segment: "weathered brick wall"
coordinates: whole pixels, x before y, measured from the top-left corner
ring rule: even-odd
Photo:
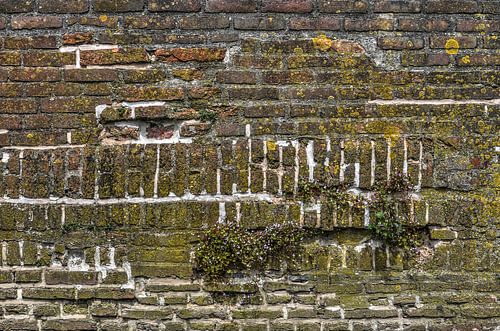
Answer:
[[[453,330],[493,330],[500,325],[499,284],[499,125],[500,1],[383,0],[0,0],[0,330]],[[297,267],[284,273],[277,268],[255,278],[241,276],[226,283],[209,284],[193,274],[193,251],[202,230],[211,224],[232,221],[253,229],[289,219],[322,233],[306,242],[306,251]],[[417,260],[408,258],[408,253],[373,239],[367,227],[373,219],[371,211],[335,210],[319,203],[301,202],[297,193],[300,181],[322,182],[326,174],[352,188],[352,195],[367,191],[397,172],[410,174],[415,188],[409,217],[423,226],[428,238]]]

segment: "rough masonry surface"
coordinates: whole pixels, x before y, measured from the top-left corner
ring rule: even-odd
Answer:
[[[0,330],[291,330],[498,330],[500,325],[499,168],[500,1],[463,0],[65,0],[0,0]],[[216,223],[235,222],[249,230],[292,221],[318,234],[304,242],[304,252],[296,265],[284,269],[278,260],[264,273],[243,272],[223,281],[208,282],[195,272],[194,251],[203,231]],[[374,217],[373,209],[342,208],[300,199],[300,182],[346,185],[350,194],[369,195],[374,186],[400,173],[410,176],[414,190],[406,217],[422,227],[427,239],[416,255],[374,239],[368,229]]]

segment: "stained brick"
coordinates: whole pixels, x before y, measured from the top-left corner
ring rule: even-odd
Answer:
[[[11,25],[13,29],[42,29],[55,28],[62,27],[63,22],[61,17],[55,16],[16,16],[11,19]]]
[[[142,11],[144,7],[144,0],[93,0],[93,9],[98,12],[125,12]]]
[[[89,0],[40,0],[38,3],[38,11],[42,13],[83,13],[88,11],[89,7]]]
[[[118,49],[102,50],[96,50],[82,51],[80,55],[80,63],[83,65],[108,65],[123,64],[140,63],[149,62],[149,58],[147,53],[145,49],[139,48],[116,48]]]
[[[32,11],[34,7],[34,0],[27,0],[23,1],[13,0],[0,0],[0,13],[20,13]]]
[[[176,12],[198,12],[201,8],[201,4],[199,0],[181,0],[183,1],[177,0],[148,0],[148,9],[153,12],[161,12],[165,11]]]
[[[252,0],[207,0],[206,5],[206,12],[226,12],[228,13],[233,12],[254,12],[257,10],[257,6],[256,1]]]
[[[262,10],[265,12],[273,12],[296,13],[310,13],[313,9],[313,4],[311,0],[282,0],[284,1],[276,0],[264,0],[262,4]]]
[[[319,8],[321,12],[328,13],[364,13],[368,11],[369,7],[368,2],[363,0],[350,1],[340,0],[319,0]]]

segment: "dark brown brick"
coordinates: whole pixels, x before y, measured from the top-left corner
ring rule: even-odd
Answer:
[[[313,9],[313,4],[311,0],[264,0],[262,3],[262,10],[265,12],[273,12],[294,13],[310,13]]]
[[[5,48],[10,49],[32,49],[30,48],[39,49],[53,49],[57,48],[57,40],[55,36],[11,36],[5,38]]]
[[[459,66],[496,66],[500,65],[500,55],[496,54],[473,54],[469,55],[462,56],[456,60]]]
[[[286,25],[285,20],[279,17],[272,17],[261,17],[235,18],[234,23],[234,28],[238,30],[281,30],[285,29]]]
[[[59,67],[65,65],[74,65],[76,62],[76,57],[75,53],[63,53],[56,51],[38,51],[34,50],[29,52],[28,52],[23,55],[23,63],[25,66],[40,67]]]
[[[93,9],[98,12],[123,12],[142,11],[144,7],[144,0],[93,0]]]
[[[22,1],[16,0],[0,0],[0,13],[18,13],[29,12],[33,10],[34,6],[34,0],[26,0]]]
[[[118,93],[121,100],[130,101],[139,101],[162,100],[166,101],[177,100],[182,100],[184,97],[184,93],[183,89],[179,88],[156,87],[140,86],[126,86],[121,88]]]
[[[377,39],[377,43],[380,48],[385,50],[389,49],[393,50],[412,49],[422,49],[424,46],[424,41],[420,38],[398,37],[382,37]]]
[[[114,65],[121,64],[142,63],[149,62],[149,58],[147,53],[145,49],[139,48],[116,48],[118,49],[101,50],[81,51],[80,56],[80,63],[83,65]]]
[[[206,62],[221,61],[225,58],[226,50],[221,48],[172,48],[170,49],[160,49],[155,51],[155,55],[159,61],[166,62],[189,62],[187,61]]]
[[[446,48],[446,44],[451,40],[453,40],[457,41],[459,46],[458,48],[474,48],[477,46],[477,42],[476,37],[472,36],[431,36],[430,39],[430,47],[433,48]]]
[[[17,51],[0,51],[0,66],[19,66],[21,63],[21,52]]]
[[[488,20],[458,20],[456,30],[462,32],[496,32],[500,31],[500,21]]]
[[[176,12],[198,12],[201,8],[201,4],[199,0],[148,0],[148,9],[153,12],[161,12],[165,11]]]
[[[62,27],[63,22],[61,17],[57,16],[16,16],[11,19],[11,23],[12,29],[40,29],[57,28]]]
[[[393,19],[386,18],[368,19],[353,19],[347,18],[345,21],[345,29],[348,31],[390,31],[394,29],[394,23],[395,23]]]
[[[194,16],[192,17],[184,17],[179,19],[178,23],[178,27],[181,29],[191,30],[210,29],[224,29],[229,27],[230,22],[228,17],[220,16]]]
[[[441,19],[420,19],[402,18],[398,20],[398,25],[397,30],[406,31],[427,31],[431,32],[446,31],[450,29],[450,24],[447,20]]]
[[[342,20],[337,18],[325,17],[318,18],[298,17],[294,17],[289,19],[289,28],[292,30],[340,30],[342,22]]]
[[[25,99],[0,99],[0,114],[15,114],[32,113],[36,113],[38,108],[38,104],[35,100]]]
[[[68,33],[63,35],[63,44],[66,45],[72,45],[87,44],[92,42],[93,34],[90,32],[78,32],[74,33]]]
[[[178,20],[171,17],[149,16],[129,16],[125,17],[124,25],[126,28],[141,29],[149,29],[158,30],[171,29],[175,28],[176,22]]]
[[[257,5],[255,0],[207,0],[206,5],[206,12],[224,12],[228,13],[243,12],[255,12],[257,9]]]
[[[480,11],[476,1],[466,0],[430,0],[426,2],[425,9],[426,13],[434,13],[438,14],[449,13],[476,13]]]
[[[15,69],[12,69],[9,74],[9,78],[14,81],[59,81],[61,78],[61,73],[59,69],[51,68],[19,68]]]
[[[378,13],[382,12],[395,13],[417,13],[421,11],[421,1],[419,0],[415,1],[411,0],[408,1],[404,0],[376,0],[374,6],[374,12]]]
[[[368,11],[369,5],[367,1],[355,0],[351,1],[341,0],[319,0],[319,8],[321,12],[328,13],[364,13]]]
[[[45,273],[45,281],[47,285],[67,284],[70,285],[93,285],[97,284],[97,273],[95,272],[76,271],[60,270],[47,270]]]
[[[111,100],[107,98],[78,97],[76,98],[60,98],[42,99],[41,104],[41,108],[42,112],[55,113],[94,113],[96,105],[110,104]]]
[[[99,82],[114,81],[118,79],[118,75],[116,70],[108,69],[69,69],[64,71],[64,80],[72,82]]]
[[[247,71],[222,71],[217,73],[217,81],[226,84],[256,84],[256,73]]]
[[[44,13],[83,13],[89,11],[89,0],[40,0],[37,7],[39,12]]]

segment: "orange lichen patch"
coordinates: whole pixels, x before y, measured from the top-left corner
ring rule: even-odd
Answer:
[[[222,61],[224,58],[226,53],[226,49],[220,48],[174,48],[170,49],[159,49],[155,51],[155,55],[160,61],[167,62],[185,62],[192,61],[205,62]]]
[[[329,38],[325,35],[321,35],[312,39],[315,48],[321,51],[325,52],[330,50],[338,53],[364,53],[365,49],[358,43],[353,41],[343,40],[333,40]]]

